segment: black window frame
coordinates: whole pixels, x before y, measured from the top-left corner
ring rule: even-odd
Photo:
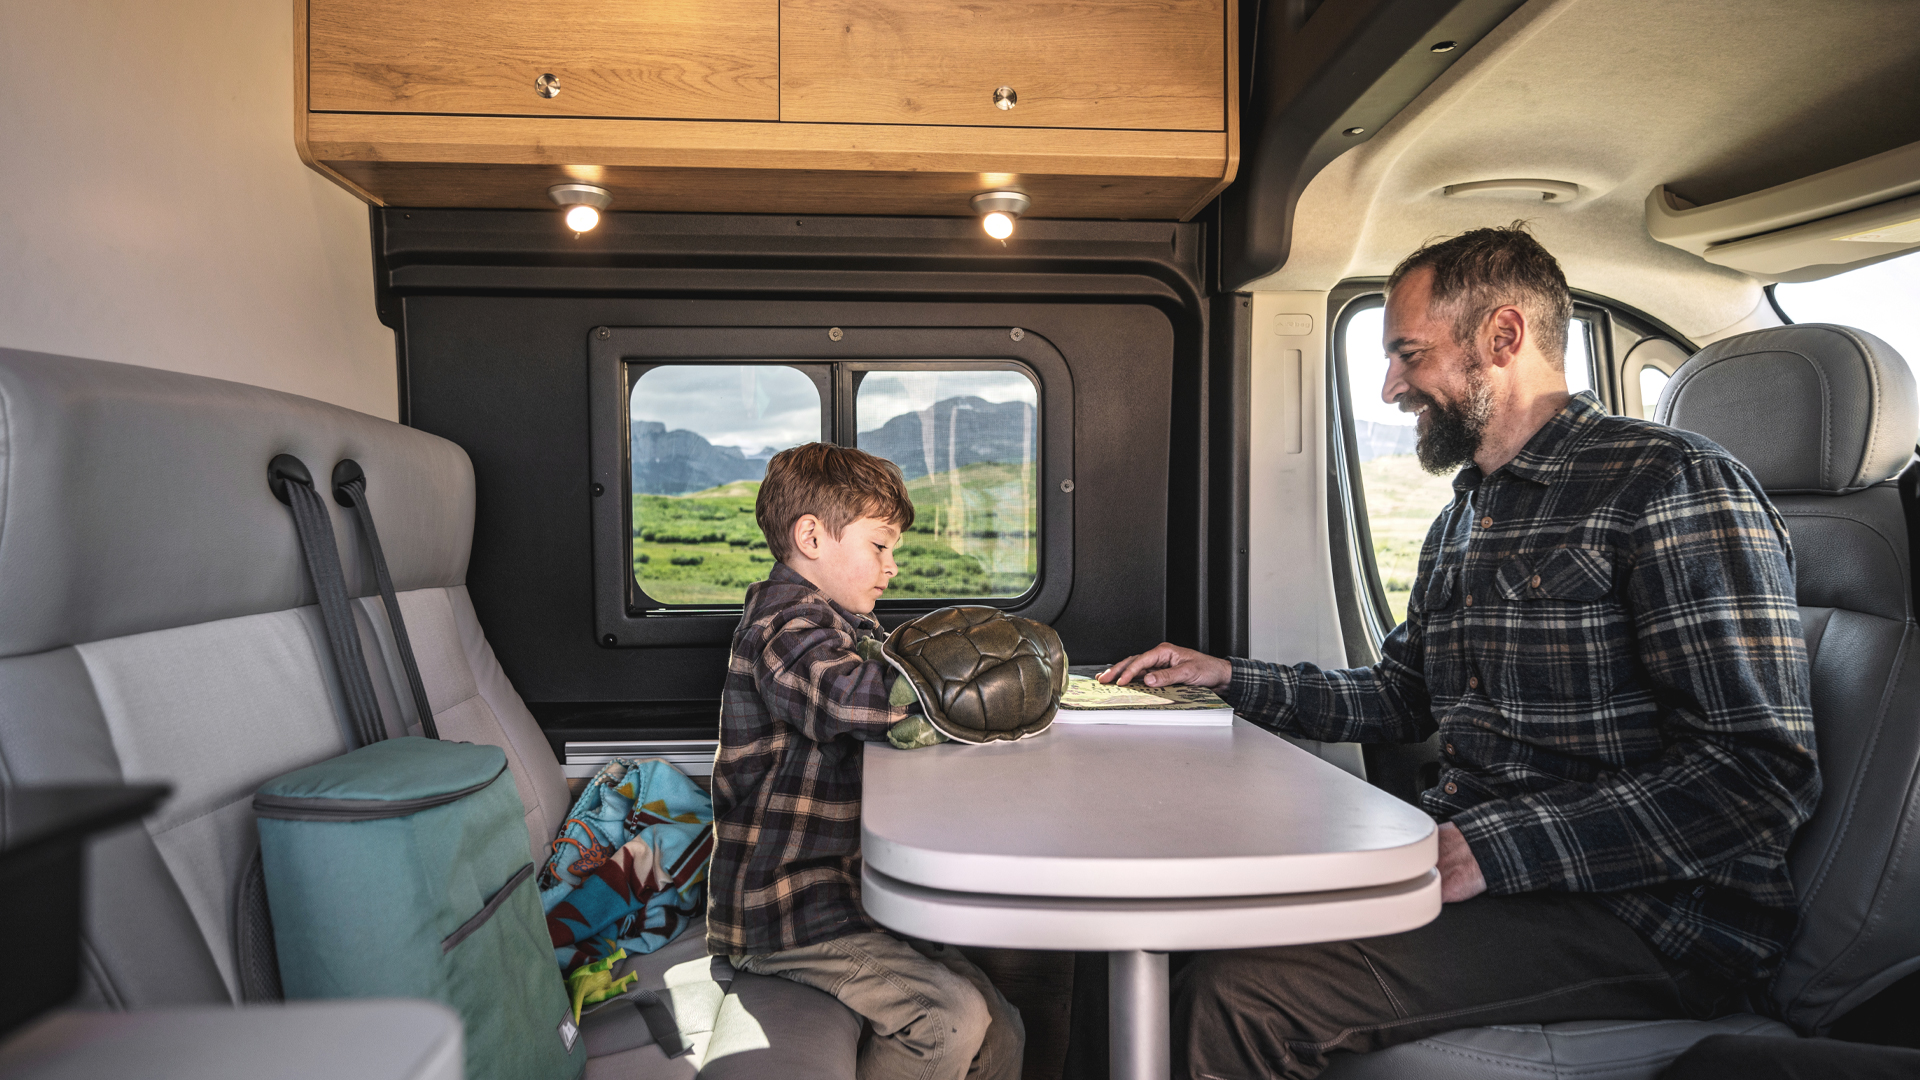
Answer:
[[[1036,391],[1036,481],[1040,540],[1034,586],[1019,597],[922,597],[882,600],[874,614],[887,626],[942,606],[961,603],[991,605],[1048,623],[1063,611],[1072,585],[1073,390],[1070,374],[1060,352],[1040,335],[1014,327],[905,328],[897,327],[662,327],[598,327],[589,332],[590,461],[592,476],[595,635],[604,648],[725,644],[739,623],[740,606],[661,605],[644,594],[633,572],[630,410],[631,389],[643,373],[665,365],[788,366],[802,370],[822,389],[822,437],[857,442],[856,392],[866,373],[879,370],[1019,370],[1033,381]]]

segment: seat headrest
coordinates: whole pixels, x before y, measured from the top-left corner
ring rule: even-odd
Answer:
[[[1753,472],[1767,492],[1779,494],[1839,494],[1859,490],[1898,475],[1911,460],[1920,431],[1920,411],[1913,374],[1897,352],[1873,334],[1832,324],[1801,324],[1744,333],[1707,346],[1682,365],[1661,394],[1655,421],[1705,435],[1726,449]]]

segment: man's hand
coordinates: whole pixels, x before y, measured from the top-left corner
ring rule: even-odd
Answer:
[[[1219,689],[1225,688],[1231,680],[1232,668],[1228,662],[1196,651],[1162,642],[1159,646],[1115,664],[1097,676],[1099,682],[1125,686],[1138,675],[1145,686],[1190,685]]]
[[[1443,904],[1464,901],[1485,892],[1487,886],[1476,859],[1460,831],[1453,823],[1447,822],[1438,826],[1438,867],[1441,877]]]

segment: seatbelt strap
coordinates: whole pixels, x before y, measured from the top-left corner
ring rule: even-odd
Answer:
[[[329,515],[305,464],[293,455],[283,454],[273,457],[268,470],[269,486],[276,498],[291,507],[307,570],[318,596],[329,647],[343,691],[350,721],[362,747],[386,738],[351,608]]]
[[[366,496],[366,477],[361,467],[353,459],[344,459],[335,466],[332,476],[335,499],[340,505],[354,509],[370,552],[378,586],[417,710],[423,734],[432,739],[439,738],[431,707],[422,680]]]

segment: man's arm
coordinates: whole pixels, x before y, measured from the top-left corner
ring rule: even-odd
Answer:
[[[1381,643],[1382,660],[1367,668],[1326,670],[1307,663],[1284,665],[1242,658],[1222,660],[1166,643],[1114,665],[1098,678],[1121,686],[1138,676],[1149,686],[1179,684],[1202,685],[1219,690],[1239,715],[1263,727],[1295,737],[1331,742],[1403,743],[1420,741],[1435,731],[1424,674],[1425,585],[1432,571],[1444,516],[1428,531],[1405,620]]]
[[[871,742],[884,739],[888,728],[906,716],[907,706],[890,703],[890,669],[884,661],[863,661],[851,636],[831,625],[826,614],[802,606],[783,613],[781,624],[771,629],[755,672],[757,687],[770,712],[820,744],[846,733]]]
[[[1651,502],[1635,527],[1625,597],[1633,618],[1639,658],[1662,710],[1664,752],[1647,764],[1584,782],[1476,806],[1453,817],[1494,894],[1553,889],[1593,893],[1703,878],[1717,867],[1757,849],[1783,850],[1794,831],[1811,813],[1821,788],[1813,755],[1809,679],[1785,528],[1747,475],[1724,459],[1693,462]]]

